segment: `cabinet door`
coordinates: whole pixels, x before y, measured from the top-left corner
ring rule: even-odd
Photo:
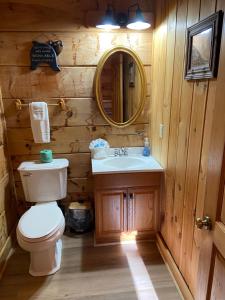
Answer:
[[[141,237],[154,235],[158,228],[157,224],[158,220],[158,188],[138,188],[128,189],[128,231],[136,231],[137,238],[142,238]]]
[[[120,241],[121,233],[126,229],[127,225],[127,198],[126,200],[127,191],[119,189],[114,189],[112,190],[103,190],[95,192],[95,198],[96,220],[96,242],[107,242]]]

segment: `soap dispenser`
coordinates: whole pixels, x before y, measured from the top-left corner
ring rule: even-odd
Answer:
[[[148,137],[145,137],[144,139],[144,143],[143,156],[150,156],[150,150]]]

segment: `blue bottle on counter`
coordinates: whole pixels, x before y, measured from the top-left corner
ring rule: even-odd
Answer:
[[[144,139],[144,143],[143,156],[150,156],[150,152],[149,141],[147,137],[145,138]]]

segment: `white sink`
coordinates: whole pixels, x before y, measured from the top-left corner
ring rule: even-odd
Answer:
[[[152,156],[146,157],[145,157],[140,154],[139,155],[119,156],[113,157],[113,156],[103,159],[100,160],[92,159],[92,173],[95,174],[120,173],[143,172],[163,172],[163,168],[160,165]]]
[[[144,162],[141,158],[137,157],[134,157],[124,156],[122,157],[116,157],[105,159],[103,162],[103,164],[110,167],[119,168],[130,168],[136,166],[137,166],[144,163]]]

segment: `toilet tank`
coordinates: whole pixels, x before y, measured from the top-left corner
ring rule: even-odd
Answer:
[[[38,161],[32,161],[22,162],[18,168],[20,174],[25,195],[26,201],[31,202],[45,202],[58,200],[66,197],[67,189],[67,168],[69,164],[68,159],[53,159],[53,161],[49,163],[42,163]]]

